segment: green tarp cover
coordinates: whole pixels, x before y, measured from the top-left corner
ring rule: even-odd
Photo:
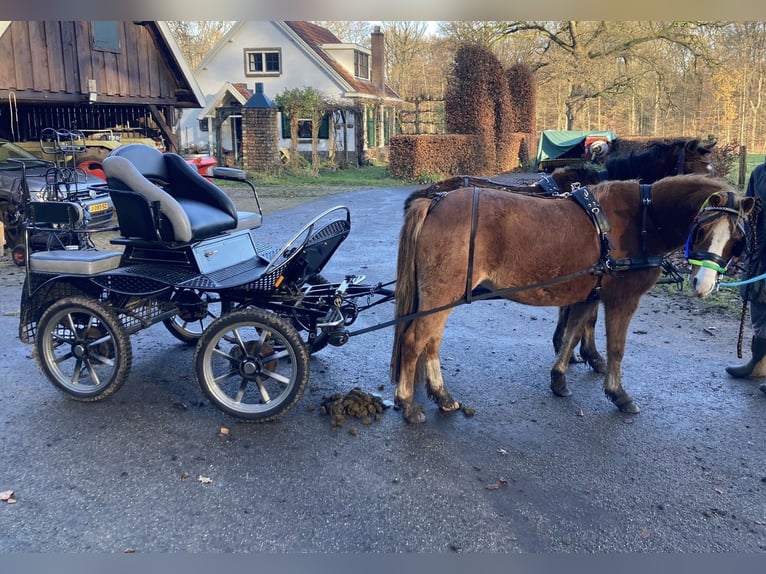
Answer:
[[[617,139],[616,133],[610,131],[544,130],[540,134],[537,157],[537,164],[546,159],[555,159],[560,157],[567,153],[568,151],[582,143],[587,137],[602,137],[609,143]]]

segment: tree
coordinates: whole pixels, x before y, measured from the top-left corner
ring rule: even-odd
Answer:
[[[519,35],[539,45],[540,53],[536,68],[540,71],[547,67],[564,82],[566,89],[564,101],[566,121],[566,129],[577,129],[581,114],[589,101],[607,94],[625,93],[637,78],[632,72],[643,75],[650,65],[647,61],[643,67],[634,69],[624,64],[633,58],[644,44],[659,43],[680,48],[687,58],[702,61],[708,60],[707,47],[701,40],[698,31],[705,24],[689,22],[664,22],[643,21],[639,22],[573,21],[546,22],[540,21],[514,21],[506,23],[504,34],[510,36]]]
[[[191,68],[195,68],[221,39],[234,22],[228,21],[169,21],[168,25],[175,40]]]
[[[313,23],[329,30],[343,42],[348,43],[355,43],[369,48],[370,44],[371,26],[369,22],[363,21],[313,21]]]
[[[312,122],[312,154],[311,171],[315,174],[319,173],[318,135],[323,116],[329,106],[325,97],[312,87],[288,89],[276,96],[274,102],[289,119],[291,143],[289,165],[295,169],[300,165],[300,156],[298,152],[299,128],[299,121],[304,118],[310,118]]]

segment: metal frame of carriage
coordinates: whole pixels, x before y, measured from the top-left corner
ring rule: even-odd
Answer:
[[[366,285],[364,276],[347,276],[340,282],[328,282],[319,274],[350,232],[350,209],[340,205],[316,215],[278,250],[261,240],[262,213],[256,190],[240,169],[216,168],[211,179],[202,177],[179,156],[143,146],[125,146],[104,161],[105,172],[116,171],[104,185],[115,203],[121,236],[109,240],[123,251],[96,250],[89,242],[31,253],[26,264],[27,273],[21,299],[19,334],[21,341],[35,345],[35,356],[43,373],[53,385],[74,399],[87,402],[104,399],[119,389],[128,377],[133,360],[130,335],[161,322],[171,334],[187,344],[195,344],[194,374],[205,395],[224,412],[244,420],[263,421],[278,418],[299,400],[307,386],[310,354],[329,344],[339,346],[349,340],[347,328],[364,308],[390,300],[394,293],[388,285]],[[53,226],[79,234],[93,234],[77,225],[83,208],[74,202],[30,202],[28,196],[24,235],[26,243],[39,231]],[[257,212],[231,211],[234,203],[210,179],[238,180],[250,186],[256,200]],[[178,228],[188,224],[187,234],[179,238]]]

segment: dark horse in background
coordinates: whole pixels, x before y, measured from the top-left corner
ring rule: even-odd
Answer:
[[[399,240],[395,300],[397,321],[391,358],[391,378],[396,383],[395,400],[407,422],[417,423],[426,420],[422,406],[413,402],[414,383],[425,380],[429,396],[447,413],[460,407],[443,386],[439,354],[443,331],[451,310],[482,286],[492,294],[523,304],[541,306],[571,306],[568,331],[551,372],[551,391],[560,396],[570,395],[566,380],[567,361],[579,337],[578,329],[598,304],[604,305],[607,348],[607,359],[604,392],[622,412],[635,413],[640,411],[621,384],[621,367],[628,327],[643,294],[655,284],[661,273],[660,266],[632,265],[638,258],[657,260],[689,243],[692,263],[690,287],[702,298],[715,289],[716,278],[702,260],[727,261],[744,242],[744,222],[754,204],[753,198],[741,198],[726,181],[699,175],[682,175],[664,178],[650,186],[633,181],[607,181],[586,190],[610,225],[600,227],[590,218],[586,209],[571,198],[551,198],[476,187],[461,188],[433,199],[415,192],[407,201]],[[616,266],[598,265],[605,260],[605,244]],[[649,197],[652,217],[641,217]],[[609,227],[608,242],[599,230]],[[599,299],[588,297],[598,287]]]
[[[694,173],[715,175],[710,162],[711,146],[703,144],[699,139],[680,139],[669,142],[655,142],[642,149],[636,149],[624,154],[606,156],[603,170],[592,166],[571,166],[558,168],[532,185],[524,186],[504,184],[488,179],[465,176],[456,176],[432,185],[411,195],[410,200],[418,197],[432,198],[442,193],[469,186],[483,187],[525,194],[554,196],[571,191],[573,187],[594,185],[602,181],[635,179],[648,184],[668,176]],[[592,314],[582,327],[580,343],[580,355],[597,373],[605,373],[606,362],[595,346],[595,328],[599,308],[594,306]],[[559,354],[570,313],[569,305],[559,308],[558,320],[553,336],[554,351]],[[576,358],[572,354],[570,360],[574,362]]]

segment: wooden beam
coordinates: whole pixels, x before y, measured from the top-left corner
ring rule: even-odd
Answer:
[[[178,152],[178,147],[176,138],[172,131],[172,128],[166,122],[162,113],[156,105],[149,104],[147,107],[153,119],[162,133],[164,139],[166,143],[166,147],[167,151]]]

